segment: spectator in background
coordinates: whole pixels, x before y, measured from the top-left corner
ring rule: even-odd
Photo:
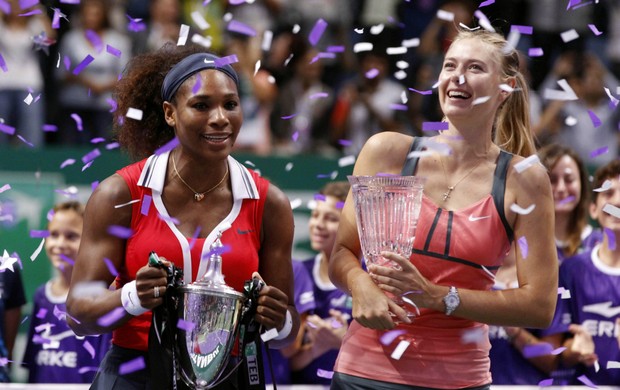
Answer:
[[[13,349],[21,319],[21,310],[26,301],[21,273],[21,263],[16,259],[16,255],[13,254],[0,260],[0,382],[10,382],[9,372],[10,364],[13,358]]]
[[[324,70],[323,60],[318,57],[319,51],[305,43],[300,36],[295,36],[291,42],[292,58],[288,64],[292,71],[292,76],[281,88],[271,115],[271,126],[273,134],[274,151],[283,154],[308,153],[329,153],[334,151],[329,145],[328,122],[333,103],[333,89],[321,81]]]
[[[244,117],[243,129],[238,136],[234,147],[236,151],[248,152],[260,155],[268,155],[272,148],[272,137],[269,118],[274,102],[278,95],[278,87],[272,79],[270,72],[262,68],[258,69],[256,67],[261,58],[260,47],[253,44],[249,37],[239,34],[229,34],[226,52],[227,55],[236,55],[239,61],[233,64],[239,76],[239,91]]]
[[[120,76],[124,66],[131,54],[131,45],[128,37],[110,27],[108,8],[104,0],[85,0],[80,3],[78,25],[73,25],[71,30],[64,35],[60,43],[60,53],[62,60],[57,73],[59,80],[59,103],[61,108],[59,122],[59,139],[64,144],[86,144],[91,139],[97,137],[109,138],[111,136],[112,116],[115,106],[112,100],[112,90]],[[81,69],[81,65],[91,57],[93,61]]]
[[[341,215],[341,209],[349,191],[349,183],[345,181],[327,183],[319,192],[309,222],[310,239],[312,249],[318,252],[314,257],[301,261],[311,279],[314,292],[315,307],[307,317],[300,330],[300,336],[303,336],[303,344],[296,354],[290,357],[291,367],[293,371],[293,382],[299,384],[321,384],[326,385],[331,382],[331,376],[341,343],[351,318],[351,297],[337,288],[330,280],[328,274],[328,263],[336,237]]]
[[[111,345],[111,334],[107,333],[100,336],[77,337],[65,321],[66,303],[74,262],[76,258],[81,239],[83,223],[83,207],[79,202],[69,201],[55,206],[48,217],[49,221],[48,225],[49,235],[45,241],[45,250],[55,272],[54,277],[36,290],[33,299],[33,307],[30,319],[30,326],[24,358],[25,368],[29,370],[28,383],[91,383],[101,360]]]
[[[617,309],[620,305],[620,248],[617,244],[620,240],[620,218],[605,208],[612,206],[616,208],[620,207],[620,160],[614,160],[597,169],[592,186],[599,189],[607,182],[606,190],[594,193],[589,209],[591,218],[598,222],[607,233],[603,237],[603,241],[590,250],[567,259],[560,265],[559,288],[570,291],[570,298],[559,300],[558,309],[548,333],[556,338],[555,345],[562,345],[566,348],[561,354],[561,361],[564,366],[575,368],[572,385],[583,385],[583,375],[596,385],[618,385],[620,381],[620,370],[607,366],[611,362],[620,361],[620,346],[618,341],[620,330],[620,314]]]
[[[44,80],[38,50],[47,50],[55,35],[45,9],[39,6],[22,9],[18,0],[12,0],[6,3],[7,10],[2,7],[0,21],[0,53],[4,61],[7,71],[0,71],[0,116],[4,124],[15,128],[15,134],[23,137],[24,141],[19,141],[17,137],[9,138],[4,132],[0,132],[0,143],[7,143],[18,144],[22,142],[28,143],[35,147],[41,147],[44,143],[44,135],[42,130],[45,114],[45,107],[43,99]],[[23,15],[33,12],[29,17]]]
[[[180,5],[178,0],[152,0],[148,7],[149,13],[145,29],[141,31],[137,31],[130,34],[132,42],[132,53],[134,55],[158,49],[168,42],[177,42],[181,25],[180,18]]]
[[[572,148],[560,144],[550,144],[539,150],[538,154],[541,162],[547,170],[551,181],[555,207],[555,240],[560,264],[565,259],[584,251],[589,251],[594,245],[602,240],[602,234],[599,230],[595,231],[588,221],[588,210],[590,190],[588,175],[582,160]]]
[[[599,166],[616,158],[620,155],[618,126],[620,122],[620,111],[611,101],[606,93],[605,87],[614,92],[620,83],[607,70],[601,61],[593,53],[567,52],[559,57],[555,64],[552,72],[541,87],[543,96],[550,90],[561,90],[556,81],[565,79],[576,95],[576,99],[568,100],[555,99],[550,101],[544,109],[539,123],[533,126],[533,131],[543,143],[561,143],[574,149],[586,165]]]
[[[359,153],[365,141],[373,135],[383,131],[407,132],[405,115],[398,109],[398,105],[403,105],[403,97],[406,89],[399,83],[391,79],[388,74],[389,63],[384,53],[376,47],[374,51],[361,52],[358,74],[344,84],[337,97],[331,120],[331,137],[334,143],[346,139],[345,154],[355,154]]]

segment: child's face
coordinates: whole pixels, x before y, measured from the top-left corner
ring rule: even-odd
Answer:
[[[76,212],[72,210],[62,210],[55,213],[48,225],[49,235],[45,242],[45,247],[46,253],[55,269],[63,269],[66,267],[73,265],[62,258],[68,258],[74,261],[76,259],[81,238],[83,223],[83,218]]]
[[[581,185],[578,165],[570,156],[565,155],[559,159],[550,172],[550,177],[555,205],[555,213],[571,213],[579,203],[581,196]]]
[[[322,251],[330,253],[334,244],[341,214],[341,209],[337,207],[340,201],[337,198],[330,196],[326,196],[324,201],[322,200],[317,201],[316,207],[312,212],[309,223],[311,246],[314,251]]]
[[[616,176],[612,178],[606,178],[612,183],[610,188],[607,190],[599,193],[595,203],[590,204],[590,214],[593,219],[597,220],[600,225],[615,232],[620,233],[620,219],[602,210],[606,204],[609,204],[620,208],[620,176]]]

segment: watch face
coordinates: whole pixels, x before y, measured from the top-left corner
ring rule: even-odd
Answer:
[[[446,298],[445,302],[448,307],[454,307],[459,304],[459,300],[456,296],[452,295],[448,295]]]

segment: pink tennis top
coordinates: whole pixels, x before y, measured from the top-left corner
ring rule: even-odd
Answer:
[[[233,197],[233,206],[228,216],[221,221],[215,229],[204,238],[186,237],[180,232],[166,209],[161,196],[164,184],[169,153],[164,153],[128,166],[118,171],[130,188],[132,199],[140,200],[132,205],[132,216],[131,227],[133,234],[127,241],[125,255],[125,265],[116,280],[117,288],[134,279],[138,270],[147,263],[149,254],[152,250],[184,270],[184,283],[189,284],[205,273],[205,262],[199,260],[208,255],[211,245],[222,230],[221,242],[231,249],[222,254],[222,270],[226,283],[237,291],[242,292],[244,281],[250,279],[253,272],[259,269],[260,230],[266,195],[269,183],[255,172],[248,169],[231,157],[228,161]],[[122,347],[140,350],[148,350],[148,335],[153,313],[149,311],[131,319],[113,332],[113,343]]]
[[[383,345],[379,340],[385,332],[365,328],[353,321],[344,339],[334,371],[351,375],[400,384],[441,389],[481,386],[491,383],[488,331],[487,325],[428,309],[420,309],[420,315],[415,317],[412,324],[401,324],[396,328],[407,332],[388,345]],[[501,151],[495,171],[492,193],[468,207],[453,211],[440,208],[430,199],[424,196],[415,238],[411,261],[427,279],[436,284],[474,290],[489,290],[493,287],[495,273],[510,250],[513,232],[504,215],[504,198],[506,174],[512,155]],[[399,359],[390,357],[401,340],[410,343]],[[415,173],[417,157],[407,161],[402,174],[411,175]],[[417,137],[411,149],[420,150]]]

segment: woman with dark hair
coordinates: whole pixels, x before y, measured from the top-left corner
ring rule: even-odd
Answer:
[[[118,108],[115,112],[115,124],[120,144],[138,161],[122,169],[102,182],[94,191],[86,206],[82,241],[75,266],[67,307],[70,325],[77,334],[84,335],[113,331],[113,345],[101,366],[92,387],[98,389],[138,389],[156,385],[149,374],[149,330],[152,319],[151,311],[162,304],[166,292],[167,276],[165,270],[147,265],[149,253],[155,250],[167,267],[172,264],[183,269],[184,284],[190,283],[205,275],[205,257],[218,236],[229,249],[222,254],[222,268],[226,283],[241,293],[246,280],[260,278],[267,284],[260,291],[254,319],[265,329],[277,329],[277,336],[270,343],[271,347],[285,346],[295,339],[300,322],[293,302],[293,281],[291,259],[293,220],[290,203],[282,191],[229,156],[243,122],[238,89],[238,76],[227,60],[203,51],[199,48],[171,45],[133,58],[116,89]],[[96,295],[75,294],[79,287],[94,282],[117,285],[115,291],[103,290]],[[139,361],[138,369],[119,372],[120,366],[129,361]],[[126,115],[130,108],[144,112],[141,122]],[[122,315],[104,323],[98,319],[119,309]],[[233,375],[230,382],[223,383],[222,389],[235,388]],[[111,269],[118,270],[118,277],[112,274]]]

